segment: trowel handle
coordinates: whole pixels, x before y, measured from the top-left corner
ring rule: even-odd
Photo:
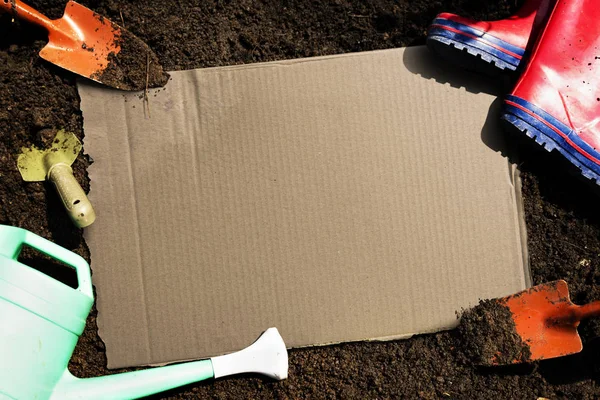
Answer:
[[[89,226],[95,221],[95,212],[85,193],[73,175],[72,168],[68,165],[64,163],[60,163],[52,166],[48,173],[48,179],[53,182],[63,203],[64,206],[73,222],[77,227],[82,228]]]
[[[30,23],[38,25],[45,28],[47,30],[51,29],[52,25],[52,21],[42,14],[36,10],[19,0],[0,0],[0,10],[10,13],[22,20],[26,21]]]
[[[596,301],[579,307],[577,311],[577,314],[578,320],[581,320],[589,318],[596,317],[600,316],[600,301]]]

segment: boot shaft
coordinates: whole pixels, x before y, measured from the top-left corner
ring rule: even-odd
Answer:
[[[600,27],[598,23],[600,15],[600,5],[597,1],[587,0],[561,0],[556,3],[545,26],[532,49],[530,59],[511,94],[506,98],[502,118],[512,126],[534,139],[548,151],[556,150],[581,171],[582,175],[600,184]]]
[[[600,24],[598,23],[600,15],[600,4],[592,0],[559,0],[555,7],[533,50],[531,58],[511,95],[527,100],[547,112],[574,131],[580,137],[595,148],[600,148],[600,130],[598,124],[600,113]]]

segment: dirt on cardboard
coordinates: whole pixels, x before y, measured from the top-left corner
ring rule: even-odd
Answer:
[[[437,12],[450,11],[477,18],[504,18],[519,5],[512,1],[436,0],[356,1],[336,0],[316,2],[284,0],[276,2],[243,0],[237,1],[208,1],[146,2],[118,0],[90,0],[81,2],[126,28],[149,44],[167,70],[185,69],[276,60],[423,44],[427,27]],[[600,398],[598,382],[600,362],[598,341],[593,340],[600,332],[600,325],[593,320],[582,324],[580,331],[585,345],[581,354],[536,364],[496,368],[473,367],[463,352],[463,338],[455,331],[384,343],[358,343],[290,351],[290,379],[278,383],[256,377],[244,377],[203,383],[161,395],[155,398],[288,398],[458,398],[462,399],[513,398]],[[45,183],[23,183],[16,168],[16,155],[21,146],[44,143],[46,129],[68,128],[82,138],[82,119],[73,76],[41,60],[36,54],[45,42],[45,33],[24,24],[12,23],[9,15],[0,16],[0,223],[24,227],[90,259],[80,231],[73,227],[52,187]],[[597,197],[587,185],[569,173],[561,159],[537,150],[531,143],[523,140],[521,162],[529,250],[534,284],[562,278],[568,280],[573,300],[579,303],[600,299],[600,215]],[[120,371],[107,371],[103,344],[98,337],[94,310],[70,364],[73,373],[82,377],[97,376]],[[29,4],[54,18],[61,17],[66,0],[30,0]],[[81,154],[73,166],[76,178],[88,190],[86,168],[91,160]]]
[[[113,45],[120,48],[118,54],[112,51],[108,56],[108,65],[103,71],[93,74],[92,79],[97,80],[108,86],[129,91],[139,91],[151,88],[163,87],[169,79],[169,75],[165,72],[160,64],[156,55],[146,44],[130,32],[126,30],[121,30]]]

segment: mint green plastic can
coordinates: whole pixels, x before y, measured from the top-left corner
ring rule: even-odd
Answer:
[[[0,393],[6,397],[17,399],[48,399],[66,371],[69,360],[79,337],[83,331],[87,317],[93,304],[93,296],[89,266],[82,257],[25,230],[8,226],[0,226],[0,315],[2,328],[0,335]],[[79,284],[78,288],[74,289],[44,274],[17,261],[22,245],[27,245],[65,263],[75,269]]]

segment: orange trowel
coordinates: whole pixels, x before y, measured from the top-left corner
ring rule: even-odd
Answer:
[[[48,32],[48,44],[39,52],[42,58],[65,69],[108,86],[125,90],[141,90],[147,87],[163,86],[168,79],[168,75],[164,73],[155,55],[145,43],[121,27],[89,9],[73,1],[68,1],[62,18],[51,20],[20,0],[0,0],[0,10],[9,13],[14,17],[42,27]]]
[[[17,165],[23,179],[28,182],[36,182],[48,180],[54,184],[66,210],[75,225],[81,229],[92,224],[95,219],[95,212],[85,193],[73,175],[71,166],[81,150],[82,144],[73,133],[60,130],[56,135],[49,149],[39,149],[35,147],[22,149],[22,153],[18,156]]]
[[[527,356],[498,363],[498,357],[494,357],[488,360],[487,365],[510,364],[560,357],[580,352],[582,348],[582,342],[577,330],[581,320],[592,317],[600,316],[600,300],[581,306],[571,303],[567,283],[563,280],[556,281],[535,286],[527,290],[505,298],[495,299],[498,305],[507,307],[514,322],[516,333],[522,341],[523,346],[528,347]]]

